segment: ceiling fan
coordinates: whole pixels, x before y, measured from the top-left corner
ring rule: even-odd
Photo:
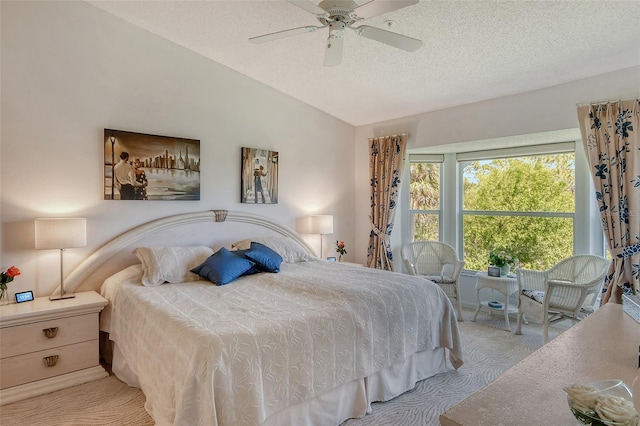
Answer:
[[[344,29],[350,29],[360,36],[370,39],[407,51],[412,52],[421,47],[423,41],[367,25],[352,26],[363,20],[409,6],[417,4],[419,0],[372,0],[359,6],[353,0],[324,0],[317,5],[307,0],[286,0],[289,2],[315,15],[322,26],[305,26],[249,38],[252,43],[262,43],[299,34],[316,31],[323,28],[329,27],[329,33],[325,55],[324,66],[340,65],[342,57]]]

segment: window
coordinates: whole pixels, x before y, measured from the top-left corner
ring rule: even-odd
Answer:
[[[441,200],[441,168],[442,156],[435,156],[413,155],[410,158],[410,206],[411,228],[411,240],[439,240],[440,230]]]
[[[451,244],[465,262],[465,270],[487,270],[489,251],[496,249],[507,250],[519,258],[521,266],[533,269],[546,269],[564,258],[577,254],[589,254],[605,255],[603,233],[587,160],[582,150],[582,142],[561,142],[514,147],[516,141],[505,140],[505,148],[477,151],[459,149],[457,153],[434,154],[434,149],[424,149],[420,152],[410,153],[402,218],[402,242],[424,239],[433,239]],[[475,142],[457,148],[474,148],[482,144]]]
[[[562,259],[573,255],[575,207],[575,156],[574,151],[506,157],[485,158],[459,162],[462,187],[462,228],[465,268],[475,270],[486,269],[489,252],[494,249],[505,250],[519,259],[521,266],[532,269],[547,269]]]

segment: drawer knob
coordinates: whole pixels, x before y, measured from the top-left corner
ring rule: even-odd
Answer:
[[[42,330],[47,339],[51,339],[56,337],[58,331],[58,327],[50,327],[52,328],[47,328]]]
[[[46,367],[51,367],[55,366],[59,358],[59,356],[57,355],[53,355],[49,356],[43,357],[43,361]]]

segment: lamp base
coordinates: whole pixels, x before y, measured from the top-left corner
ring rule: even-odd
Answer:
[[[51,300],[57,300],[74,298],[75,296],[76,295],[71,293],[67,293],[63,295],[50,295],[49,298]]]

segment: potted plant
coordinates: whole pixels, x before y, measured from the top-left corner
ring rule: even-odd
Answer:
[[[501,276],[505,276],[509,273],[511,269],[518,261],[518,259],[505,251],[506,250],[492,250],[489,255],[489,264],[492,266],[501,267]]]

